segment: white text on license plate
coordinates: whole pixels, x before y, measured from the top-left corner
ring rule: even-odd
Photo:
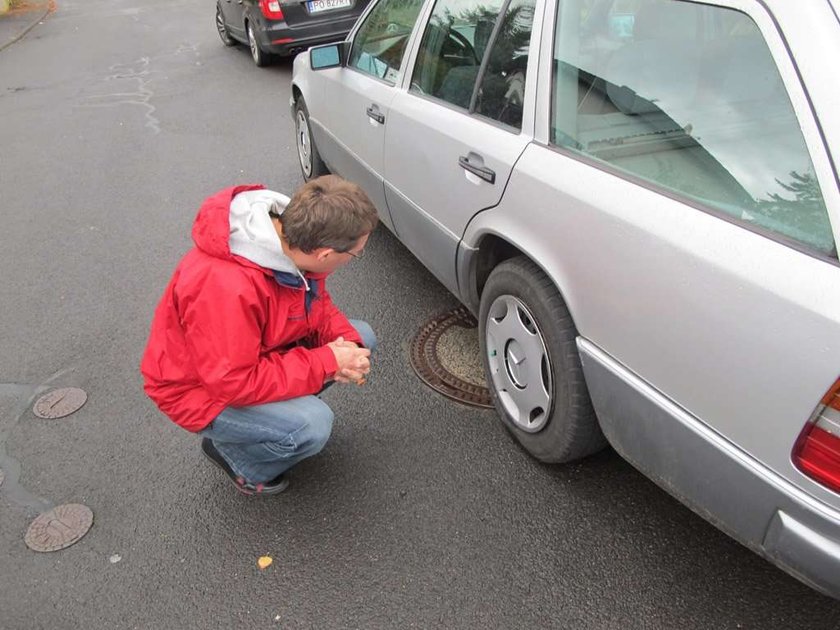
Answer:
[[[307,2],[309,12],[313,13],[335,9],[349,7],[352,5],[352,0],[311,0]]]

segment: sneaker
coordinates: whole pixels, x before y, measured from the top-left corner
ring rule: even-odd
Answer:
[[[284,491],[288,486],[288,479],[282,474],[268,482],[260,483],[253,483],[246,480],[241,476],[236,474],[227,462],[218,451],[211,440],[207,438],[203,438],[201,444],[202,453],[215,465],[222,469],[226,474],[234,483],[239,491],[246,495],[265,494],[277,494]]]

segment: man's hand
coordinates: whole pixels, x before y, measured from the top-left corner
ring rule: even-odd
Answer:
[[[363,384],[366,376],[370,370],[370,349],[361,348],[353,342],[340,337],[334,341],[327,344],[335,355],[339,367],[333,379],[337,382]]]

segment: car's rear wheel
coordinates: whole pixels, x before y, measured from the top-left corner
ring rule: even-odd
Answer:
[[[264,67],[270,64],[271,59],[271,55],[262,50],[256,38],[253,23],[249,21],[246,28],[248,43],[252,58],[255,64],[259,67]]]
[[[220,5],[217,2],[215,20],[218,33],[223,44],[228,47],[236,45],[237,42],[231,36],[226,25]]]
[[[297,100],[295,108],[296,145],[300,164],[303,176],[306,181],[330,173],[321,158],[311,133],[308,110],[304,99],[301,95]]]
[[[577,332],[566,304],[551,281],[537,265],[523,255],[503,262],[492,271],[482,293],[479,316],[479,338],[483,363],[496,408],[505,425],[527,451],[543,462],[568,462],[598,451],[605,446],[606,441],[599,427],[588,394],[576,345]]]

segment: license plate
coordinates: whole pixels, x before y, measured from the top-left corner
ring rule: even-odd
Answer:
[[[314,13],[332,10],[334,9],[345,8],[352,6],[352,0],[311,0],[307,2],[309,13]]]

